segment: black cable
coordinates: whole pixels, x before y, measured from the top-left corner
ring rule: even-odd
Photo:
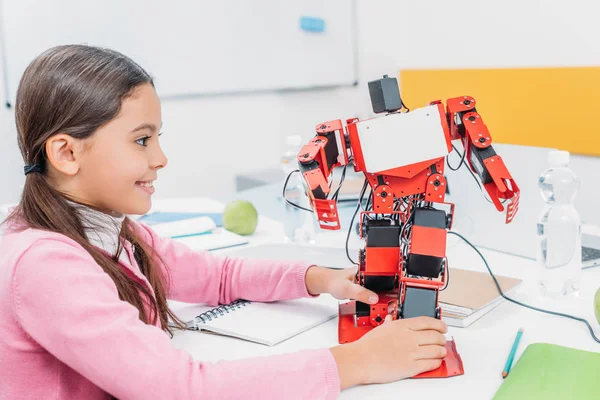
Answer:
[[[468,166],[467,169],[467,170],[469,173],[471,175],[478,186],[481,192],[483,192],[483,188],[480,183],[478,179],[473,172]],[[486,200],[487,200],[489,201],[490,200],[486,198]]]
[[[449,168],[455,171],[459,168],[461,167],[465,158],[466,153],[466,149],[462,155],[457,148],[453,145],[452,144],[453,149],[461,158],[461,162],[457,168],[456,170],[454,169],[449,165],[448,158],[446,158],[446,161]],[[469,166],[467,164],[467,168],[466,168],[470,175],[471,175],[481,191],[483,192],[483,189],[478,179],[473,172]]]
[[[478,178],[475,175],[469,166],[467,164],[466,168],[469,173],[470,174],[477,185],[479,189],[484,195],[485,200],[489,202],[490,203],[492,203],[490,199],[488,199],[483,190],[483,188],[480,183]],[[460,153],[457,148],[453,145],[452,146],[454,150],[461,158],[461,163],[457,169],[461,166],[465,157],[466,152],[466,148],[462,155]],[[452,169],[448,162],[448,158],[446,158],[446,161],[449,168]]]
[[[369,193],[368,197],[367,202],[364,209],[363,210],[365,211],[369,211],[369,207],[371,207],[371,203],[373,198],[373,190],[371,187]],[[372,219],[371,217],[367,215],[368,218],[371,219]]]
[[[372,208],[371,201],[373,197],[373,189],[371,188],[369,188],[369,192],[367,201],[365,207],[361,209],[366,212],[370,211]],[[365,214],[366,218],[370,220],[374,220],[373,219],[369,214]]]
[[[358,199],[357,206],[350,222],[346,239],[345,248],[347,257],[351,263],[355,265],[360,265],[352,259],[349,253],[349,249],[348,247],[350,234],[354,223],[354,219],[355,219],[359,209],[360,209],[363,197],[367,187],[368,183],[366,177]]]
[[[344,182],[346,173],[347,165],[345,165],[342,171],[339,184],[337,188],[332,197],[332,199],[337,201],[339,193],[340,190]]]
[[[587,327],[592,337],[596,342],[600,343],[600,339],[596,336],[590,324],[586,319],[567,314],[542,309],[522,303],[509,297],[504,294],[495,276],[489,266],[486,259],[481,253],[477,247],[473,245],[470,241],[460,234],[452,231],[447,232],[456,236],[457,236],[467,243],[470,247],[474,249],[483,261],[487,269],[493,280],[500,295],[505,299],[513,303],[532,310],[552,315],[557,316],[563,317],[571,319],[584,323]]]
[[[308,212],[313,213],[313,211],[311,210],[293,203],[286,198],[286,188],[289,180],[292,175],[296,172],[301,172],[298,170],[292,170],[288,175],[285,181],[282,192],[282,196],[286,203],[294,207]]]
[[[457,167],[452,167],[449,162],[449,158],[447,156],[446,159],[446,163],[449,168],[453,171],[456,171],[461,168],[465,160],[466,152],[466,150],[464,151],[462,155],[460,153],[457,148],[453,145],[452,146],[454,150],[461,158],[461,159]]]
[[[475,182],[478,186],[480,190],[484,195],[485,200],[489,202],[489,203],[493,203],[486,195],[480,183],[478,178],[475,175],[469,166],[466,166],[466,168],[470,175],[471,175]],[[461,161],[459,165],[456,169],[453,169],[450,165],[448,159],[448,157],[446,157],[446,163],[451,170],[455,171],[459,169],[462,165],[465,157],[466,151],[467,150],[464,151],[462,155],[454,145],[452,145],[453,148],[456,153],[461,157]],[[505,204],[506,200],[508,199],[503,199],[500,204]]]
[[[349,253],[349,246],[348,248],[349,243],[349,239],[352,228],[354,221],[359,209],[359,206],[357,205],[349,226],[347,234],[345,248],[347,257],[350,262],[355,265],[358,265],[358,263],[354,261],[351,257]]]

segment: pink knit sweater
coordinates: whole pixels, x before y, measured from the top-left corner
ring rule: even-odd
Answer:
[[[137,308],[119,299],[115,284],[84,249],[71,239],[59,234],[30,229],[18,232],[9,230],[0,239],[0,399],[105,399],[111,395],[121,399],[331,399],[338,396],[340,385],[336,364],[328,349],[310,350],[269,357],[214,363],[195,361],[187,353],[173,348],[167,335],[159,327],[145,324],[139,320]],[[304,282],[308,265],[268,261],[255,261],[217,257],[207,252],[195,252],[174,241],[158,237],[148,226],[136,225],[139,233],[165,261],[170,275],[169,299],[191,303],[224,304],[238,298],[260,301],[291,299],[309,296]],[[120,262],[132,278],[151,288],[135,261],[131,244],[124,243],[130,263]]]

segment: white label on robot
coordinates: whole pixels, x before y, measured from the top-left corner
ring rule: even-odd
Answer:
[[[412,112],[392,114],[358,122],[357,127],[367,171],[373,173],[409,165],[419,162],[444,157],[448,154],[448,148],[440,114],[437,106],[435,105],[413,110]]]

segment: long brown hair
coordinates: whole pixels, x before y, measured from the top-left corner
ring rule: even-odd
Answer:
[[[179,327],[183,326],[181,322],[168,308],[166,292],[169,282],[166,268],[161,269],[159,265],[162,261],[149,245],[138,237],[127,218],[123,223],[120,235],[134,246],[136,260],[153,289],[154,295],[140,282],[130,277],[118,263],[119,254],[123,249],[120,245],[116,254],[109,257],[88,242],[85,231],[94,225],[94,221],[83,219],[83,214],[77,211],[78,205],[71,202],[69,197],[52,187],[43,171],[46,162],[45,143],[53,134],[64,133],[78,139],[85,139],[93,135],[97,129],[116,117],[120,110],[122,101],[130,96],[139,85],[146,84],[154,85],[151,76],[130,58],[112,50],[82,45],[67,45],[52,48],[41,54],[27,67],[18,87],[15,114],[19,145],[25,164],[42,166],[42,173],[36,172],[27,174],[20,203],[7,221],[20,221],[29,227],[63,234],[79,243],[112,279],[116,285],[120,299],[129,302],[139,310],[139,319],[148,324],[155,324],[158,319],[163,330],[173,334],[169,324],[169,317]]]

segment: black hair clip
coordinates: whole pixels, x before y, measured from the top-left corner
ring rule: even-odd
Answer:
[[[24,168],[24,174],[27,175],[30,173],[35,172],[43,172],[42,166],[38,164],[35,164],[31,165],[25,165]]]

